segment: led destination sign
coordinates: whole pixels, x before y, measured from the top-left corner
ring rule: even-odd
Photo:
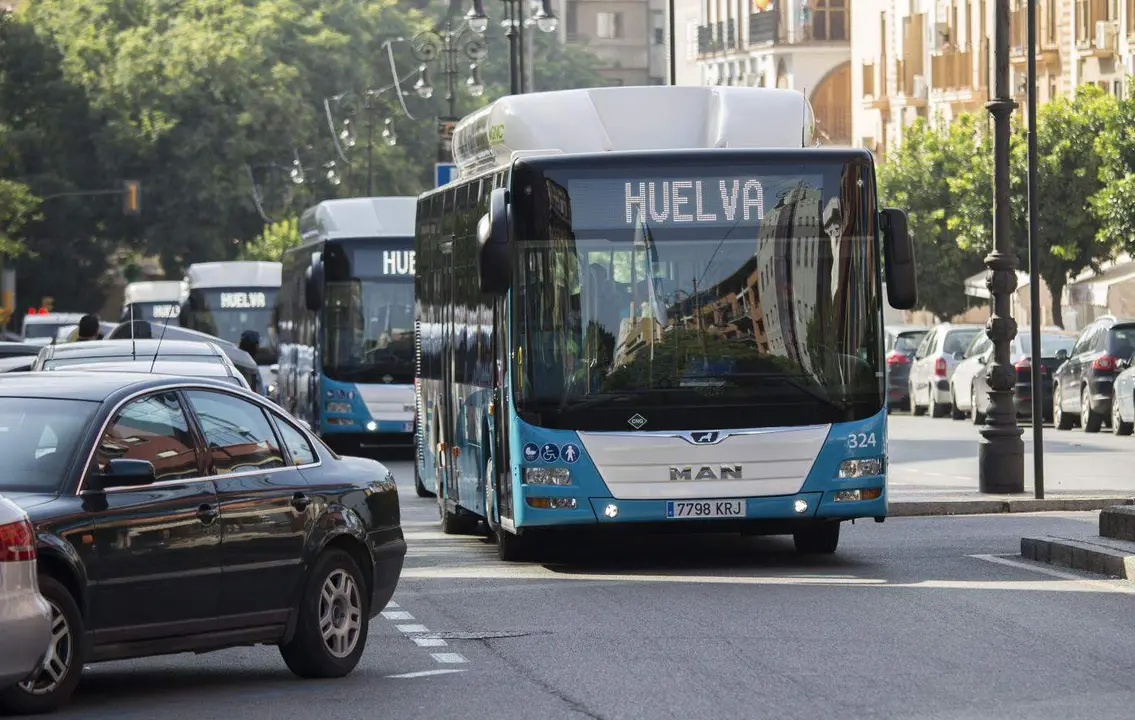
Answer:
[[[267,307],[267,300],[265,292],[222,292],[220,295],[220,305],[221,309],[262,309]]]
[[[793,189],[821,187],[822,177],[776,176],[759,178],[730,176],[659,180],[590,179],[569,181],[570,208],[573,228],[613,228],[635,226],[641,217],[651,227],[692,227],[711,225],[759,224],[780,198]]]

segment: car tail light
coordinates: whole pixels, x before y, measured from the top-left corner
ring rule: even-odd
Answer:
[[[36,556],[35,535],[33,527],[30,522],[25,519],[11,523],[0,525],[0,563],[7,562],[21,562],[35,560]]]
[[[1113,371],[1117,369],[1116,358],[1106,353],[1096,358],[1093,362],[1092,367],[1094,370],[1109,371]]]
[[[938,357],[935,362],[935,376],[941,377],[945,377],[947,374],[947,364],[944,358]]]
[[[887,355],[886,360],[887,365],[905,365],[910,363],[909,359],[906,354],[898,351],[892,351]]]

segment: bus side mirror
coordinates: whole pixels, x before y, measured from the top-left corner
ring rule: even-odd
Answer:
[[[909,310],[914,308],[917,298],[913,243],[909,232],[906,212],[898,209],[883,209],[880,214],[880,220],[883,236],[883,246],[888,297],[889,302],[892,307],[899,310]]]
[[[307,269],[305,283],[305,302],[306,306],[309,311],[316,312],[322,309],[324,298],[324,265],[322,259],[318,259]]]
[[[481,293],[499,295],[506,293],[510,287],[511,273],[509,250],[509,233],[510,215],[507,190],[499,188],[492,191],[490,196],[489,211],[479,221],[477,230],[478,248],[478,265]]]

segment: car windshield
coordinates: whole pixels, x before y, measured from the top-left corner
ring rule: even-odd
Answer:
[[[881,409],[880,363],[882,335],[870,165],[834,160],[776,162],[753,158],[698,167],[652,159],[648,165],[612,169],[551,167],[538,178],[517,180],[537,190],[529,206],[528,237],[521,237],[513,267],[516,322],[517,406],[526,420],[542,426],[583,430],[655,430],[786,426],[845,421],[870,416]]]
[[[972,329],[960,330],[951,331],[947,334],[943,343],[943,354],[948,355],[952,355],[958,353],[964,353],[974,338],[982,330],[976,328]]]
[[[1114,356],[1123,359],[1130,359],[1135,352],[1135,326],[1126,325],[1128,326],[1116,326],[1108,333],[1107,344],[1107,351]]]
[[[917,350],[927,332],[928,331],[913,331],[899,334],[896,338],[893,349],[900,352],[913,352]]]
[[[3,460],[3,470],[0,474],[0,492],[56,492],[62,484],[68,467],[93,415],[99,406],[97,402],[66,399],[53,399],[22,397],[0,397],[0,456]]]
[[[64,323],[26,323],[24,329],[24,336],[27,338],[43,338],[54,339],[59,331],[69,324]]]
[[[1070,352],[1075,343],[1076,336],[1042,332],[1040,337],[1041,343],[1041,358],[1054,358],[1060,350]],[[1026,355],[1031,354],[1031,333],[1023,332],[1019,335],[1021,345]]]

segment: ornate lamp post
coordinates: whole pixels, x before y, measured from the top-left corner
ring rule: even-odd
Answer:
[[[523,32],[525,25],[523,14],[523,0],[503,0],[505,17],[501,24],[509,41],[510,51],[510,94],[520,94],[525,92],[524,81],[524,71]],[[551,5],[551,0],[540,0],[531,18],[542,32],[554,32],[559,24]],[[475,32],[482,34],[488,29],[489,19],[484,10],[484,0],[473,0],[472,6],[465,16],[466,23]]]
[[[358,124],[361,116],[365,124],[363,130],[365,134],[367,159],[366,170],[366,196],[372,196],[373,187],[374,116],[382,109],[374,100],[390,88],[347,91],[324,100],[325,112],[336,148],[341,160],[350,165],[345,153],[358,144]],[[382,134],[383,141],[391,147],[398,142],[392,118],[387,117],[384,121]],[[333,102],[344,117],[341,126],[337,132],[332,111]]]
[[[457,122],[457,81],[463,73],[461,66],[468,61],[468,73],[464,86],[471,97],[480,97],[485,91],[478,62],[487,55],[487,43],[470,21],[462,21],[456,28],[448,21],[443,28],[428,30],[418,34],[411,41],[411,53],[419,61],[418,78],[413,87],[414,91],[423,99],[431,99],[435,90],[431,82],[429,64],[437,63],[444,81],[447,115],[438,121],[439,137],[438,161],[444,163],[452,162],[451,140],[452,126]]]
[[[987,333],[993,344],[993,356],[987,370],[988,374],[990,404],[979,447],[979,490],[985,493],[1023,493],[1024,479],[1022,430],[1018,425],[1013,399],[1015,376],[1010,360],[1010,344],[1017,332],[1017,325],[1010,313],[1010,299],[1017,286],[1018,261],[1012,247],[1010,193],[1010,116],[1017,106],[1011,96],[1010,77],[1010,0],[995,0],[994,98],[985,105],[994,121],[994,145],[993,250],[985,260],[989,272],[987,283],[992,299],[992,313],[987,325]]]

